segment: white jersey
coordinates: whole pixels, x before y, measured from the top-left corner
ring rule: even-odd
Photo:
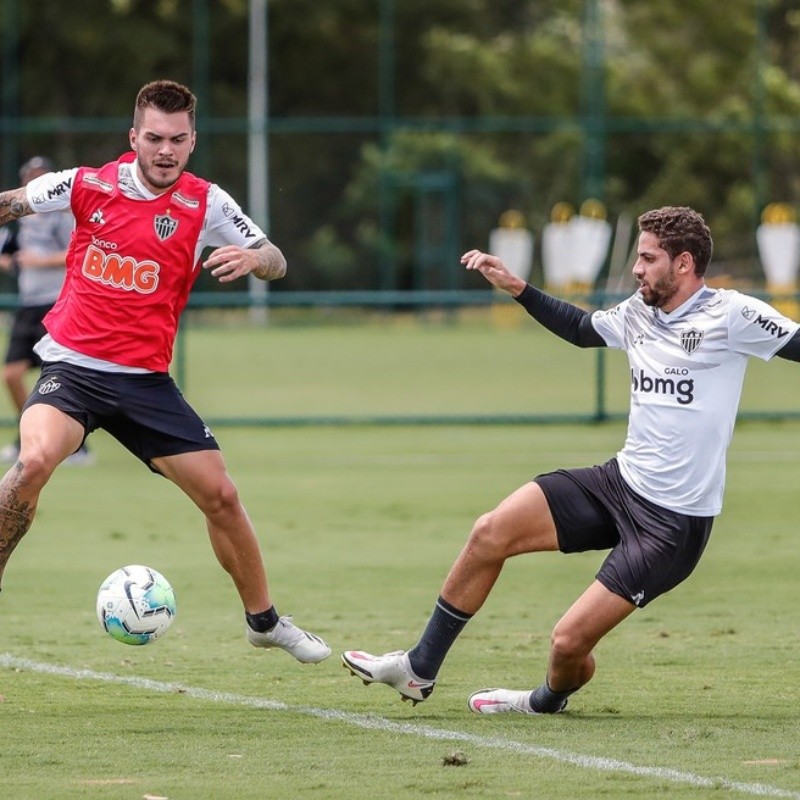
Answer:
[[[755,356],[768,361],[793,336],[800,326],[761,300],[734,291],[703,287],[681,306],[667,314],[644,303],[639,292],[610,310],[593,312],[592,323],[609,347],[626,350],[630,367],[631,392],[629,424],[625,444],[617,456],[623,478],[640,495],[662,507],[693,516],[715,516],[721,511],[725,480],[726,452],[733,432],[748,357]]]
[[[206,214],[194,254],[196,264],[206,248],[214,248],[230,244],[242,247],[250,247],[267,238],[263,231],[242,210],[238,203],[225,191],[212,182],[208,189]],[[72,192],[78,168],[74,168],[45,174],[30,181],[26,187],[27,199],[34,211],[40,213],[70,209]],[[34,348],[38,356],[44,361],[50,362],[63,361],[103,371],[141,373],[149,371],[138,367],[127,367],[77,352],[60,344],[47,333]],[[119,163],[118,172],[119,187],[126,196],[135,200],[151,200],[158,196],[146,188],[138,177],[136,161]]]
[[[210,247],[214,248],[230,244],[242,247],[249,247],[263,240],[266,236],[256,223],[251,220],[231,196],[217,185],[212,183],[208,190],[206,215],[195,253],[195,263],[199,259],[204,249]],[[71,209],[72,188],[78,168],[44,174],[26,184],[27,198],[33,210],[37,213]],[[132,199],[151,200],[158,196],[147,189],[138,178],[136,161],[119,163],[119,186],[123,193]]]

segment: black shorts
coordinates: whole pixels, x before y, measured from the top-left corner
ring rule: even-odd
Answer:
[[[555,522],[560,550],[565,553],[612,548],[596,576],[607,589],[641,607],[673,588],[689,576],[697,564],[708,542],[714,518],[689,516],[665,509],[636,494],[622,478],[615,458],[603,465],[586,468],[554,471],[534,478],[545,495]]]
[[[44,363],[39,379],[26,402],[25,408],[42,403],[52,405],[80,422],[87,434],[98,428],[104,429],[155,472],[150,462],[153,458],[206,450],[218,450],[219,446],[210,430],[187,402],[168,373],[127,374],[100,371],[62,363]]]
[[[34,345],[45,335],[46,331],[42,321],[52,306],[52,305],[21,307],[17,309],[14,315],[5,358],[5,364],[22,361],[27,361],[33,366],[39,366],[42,362],[33,350]]]

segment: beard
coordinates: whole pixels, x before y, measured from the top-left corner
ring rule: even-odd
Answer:
[[[674,269],[671,265],[669,272],[663,275],[651,286],[642,285],[641,290],[642,299],[645,305],[658,308],[662,308],[677,294],[678,288]]]
[[[184,166],[177,163],[167,168],[171,174],[174,170],[174,178],[167,178],[162,175],[166,167],[151,164],[145,165],[140,162],[139,165],[143,175],[147,182],[153,187],[160,189],[167,189],[174,185],[180,177],[183,171]]]

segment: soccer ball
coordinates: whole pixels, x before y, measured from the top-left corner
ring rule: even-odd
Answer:
[[[173,622],[176,612],[176,603],[173,589],[164,576],[150,567],[139,565],[130,565],[116,570],[108,576],[99,588],[96,604],[97,616],[105,631],[115,640],[132,645],[142,645],[150,643],[164,634]]]

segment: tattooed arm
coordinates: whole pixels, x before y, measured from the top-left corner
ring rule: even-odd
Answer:
[[[286,260],[280,249],[269,241],[265,239],[252,248],[256,254],[256,265],[252,270],[252,274],[259,279],[266,281],[282,278],[285,274],[287,265]]]
[[[214,251],[205,262],[203,266],[222,282],[228,282],[244,275],[251,274],[260,279],[267,281],[282,278],[286,272],[286,259],[279,248],[265,238],[252,247],[246,248],[233,245],[227,245]]]
[[[3,192],[0,192],[0,226],[34,212],[28,200],[25,186],[20,188]]]

